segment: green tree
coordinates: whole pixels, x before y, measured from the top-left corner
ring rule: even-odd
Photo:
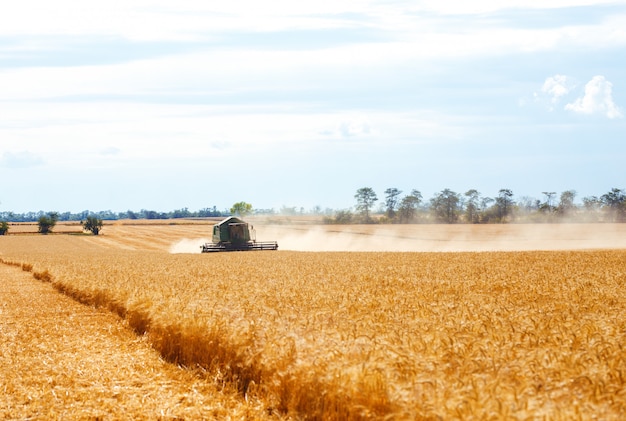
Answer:
[[[465,211],[467,223],[478,223],[479,221],[480,194],[477,190],[471,189],[464,194],[468,199]]]
[[[393,219],[396,214],[396,210],[398,202],[398,196],[402,193],[399,189],[395,188],[389,188],[385,190],[385,201],[386,215],[389,219]]]
[[[541,204],[540,205],[539,209],[543,212],[548,214],[552,213],[555,209],[553,202],[556,192],[549,192],[545,191],[547,192],[542,192],[546,197],[545,202]]]
[[[568,190],[561,193],[559,203],[557,207],[557,213],[563,216],[566,216],[570,214],[574,211],[576,207],[574,202],[576,195],[576,191],[572,190]]]
[[[244,217],[252,213],[252,205],[243,201],[234,204],[230,209],[231,214],[233,214],[239,216]]]
[[[595,222],[599,221],[600,217],[600,210],[602,205],[602,201],[596,196],[587,196],[582,199],[584,211],[585,220],[591,222]]]
[[[481,223],[489,223],[496,218],[497,211],[494,211],[494,206],[491,205],[496,201],[492,198],[488,197],[484,197],[480,199],[480,209],[479,207],[480,215],[480,219],[479,217]]]
[[[7,222],[5,221],[0,221],[0,235],[5,235],[7,234],[9,230],[9,226]]]
[[[82,222],[83,228],[86,231],[90,231],[94,235],[99,235],[99,233],[103,225],[103,221],[94,216],[90,216],[86,218],[86,220]]]
[[[615,221],[621,221],[626,220],[626,191],[614,187],[611,191],[601,196],[600,200],[605,208],[607,208],[611,218]]]
[[[354,197],[357,201],[356,209],[361,215],[365,223],[371,223],[370,213],[371,209],[374,204],[378,199],[373,189],[368,187],[364,187],[359,189],[358,189]]]
[[[46,215],[42,215],[38,220],[38,232],[42,234],[46,234],[51,233],[58,220],[58,215],[55,211]]]
[[[352,223],[353,219],[352,213],[348,210],[340,210],[335,213],[334,217],[325,217],[323,221],[327,224],[348,224]]]
[[[587,213],[596,212],[601,208],[602,202],[598,197],[594,196],[587,196],[582,199],[584,208]]]
[[[460,208],[461,199],[459,194],[451,190],[446,188],[431,199],[431,208],[434,213],[437,220],[446,223],[455,223],[458,219]]]
[[[410,195],[405,196],[401,201],[398,208],[398,218],[401,223],[408,223],[413,221],[416,219],[418,207],[422,200],[422,195],[420,191],[413,189]]]
[[[512,210],[513,200],[513,192],[509,189],[500,189],[498,197],[495,200],[498,211],[498,218],[500,222],[505,222]]]

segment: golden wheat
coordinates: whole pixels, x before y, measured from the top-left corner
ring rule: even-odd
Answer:
[[[397,419],[476,418],[620,419],[626,416],[626,267],[626,250],[527,252],[435,253],[334,253],[280,252],[223,253],[212,255],[173,255],[156,250],[137,250],[153,230],[131,239],[63,236],[6,238],[0,245],[0,257],[5,263],[30,264],[34,273],[47,274],[55,287],[83,302],[108,308],[120,314],[168,360],[190,367],[199,367],[222,381],[236,385],[244,396],[262,399],[269,412],[315,419],[393,418]]]
[[[27,272],[31,269],[26,265],[22,267],[24,272],[0,264],[0,315],[0,420],[52,419],[95,420],[213,419],[244,418],[267,419],[263,405],[242,401],[234,389],[216,388],[214,383],[164,362],[145,340],[136,336],[113,314],[81,305],[58,293],[48,284],[34,280]]]

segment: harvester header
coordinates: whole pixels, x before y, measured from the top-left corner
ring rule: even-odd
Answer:
[[[266,241],[262,242],[256,241],[256,233],[253,226],[236,217],[228,217],[213,226],[212,243],[206,243],[200,247],[203,253],[211,252],[232,251],[265,250],[278,250],[278,243],[275,241]]]

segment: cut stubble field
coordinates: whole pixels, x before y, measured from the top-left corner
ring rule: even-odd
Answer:
[[[208,239],[208,224],[134,225],[123,223],[105,226],[102,236],[11,236],[0,239],[0,260],[18,266],[80,302],[113,311],[165,359],[221,385],[236,387],[243,402],[258,402],[266,418],[339,419],[537,419],[622,419],[626,413],[626,231],[623,225],[457,226],[344,226],[265,225],[257,221],[258,240],[279,240],[280,251],[198,254],[200,243]]]

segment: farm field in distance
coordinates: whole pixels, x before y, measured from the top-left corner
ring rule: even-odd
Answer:
[[[243,398],[258,400],[273,417],[317,419],[528,419],[623,419],[626,414],[626,228],[625,224],[503,225],[438,225],[314,226],[307,224],[269,224],[255,220],[258,240],[278,240],[277,252],[246,252],[198,254],[201,242],[209,240],[211,221],[143,223],[118,222],[105,225],[100,236],[66,235],[12,235],[0,237],[1,262],[18,266],[81,302],[109,309],[119,315],[166,359],[237,387]]]

